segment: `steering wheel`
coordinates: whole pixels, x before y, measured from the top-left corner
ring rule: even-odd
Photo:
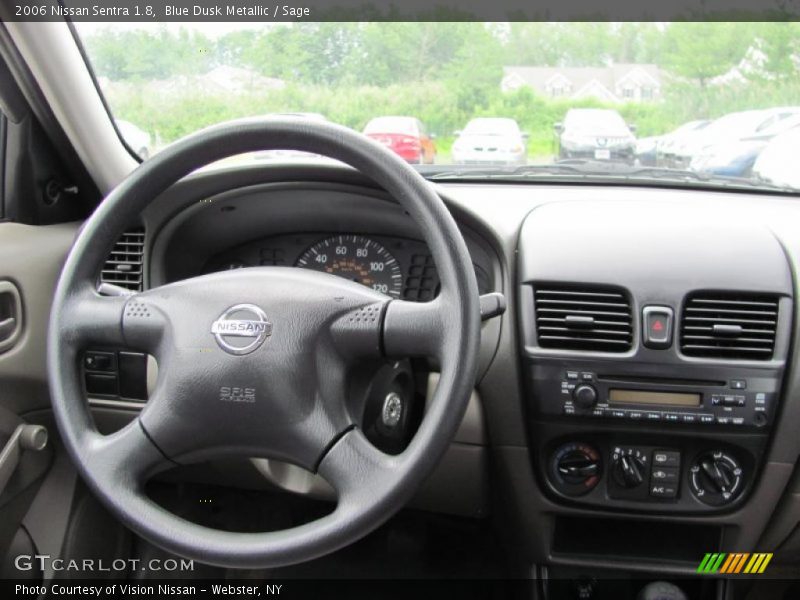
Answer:
[[[344,127],[291,119],[260,118],[228,122],[190,135],[145,162],[107,196],[86,223],[67,257],[54,297],[48,335],[48,374],[54,411],[64,444],[90,488],[127,527],[151,542],[178,555],[215,565],[237,568],[275,567],[305,561],[332,552],[371,532],[400,508],[439,461],[461,422],[475,380],[480,331],[479,295],[472,265],[463,237],[440,198],[419,174],[384,147]],[[290,149],[326,155],[357,168],[383,187],[415,220],[432,252],[441,282],[441,292],[432,302],[418,303],[397,300],[340,277],[311,270],[261,267],[205,275],[128,295],[103,295],[97,292],[97,275],[116,239],[142,210],[175,182],[211,162],[247,151]],[[222,455],[275,458],[320,474],[336,490],[336,508],[320,519],[279,532],[237,533],[208,528],[180,518],[146,497],[144,483],[159,470]],[[370,444],[346,408],[348,367],[365,358],[427,356],[439,362],[441,375],[430,406],[414,438],[400,455],[387,455]],[[95,429],[85,397],[80,368],[81,351],[92,345],[134,348],[153,355],[160,366],[155,389],[136,419],[112,435],[103,436]]]

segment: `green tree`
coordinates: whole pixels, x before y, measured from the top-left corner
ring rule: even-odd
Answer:
[[[664,42],[665,52],[663,65],[675,74],[696,81],[701,87],[705,87],[709,80],[727,72],[741,61],[754,39],[752,30],[748,31],[748,23],[692,22],[670,23],[666,30]]]

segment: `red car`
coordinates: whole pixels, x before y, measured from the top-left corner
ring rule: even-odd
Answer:
[[[369,137],[383,144],[399,156],[410,163],[421,164],[425,163],[430,164],[434,163],[436,152],[436,148],[432,138],[420,120],[414,117],[400,116],[384,116],[372,119],[366,126],[363,133]]]

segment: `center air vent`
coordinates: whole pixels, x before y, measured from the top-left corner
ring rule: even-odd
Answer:
[[[688,298],[684,308],[680,334],[681,352],[686,355],[728,359],[769,360],[773,355],[778,317],[778,300],[776,296],[741,293],[705,292],[692,295]]]
[[[136,228],[127,231],[118,239],[102,269],[100,278],[101,282],[117,285],[133,291],[142,291],[143,283],[143,259],[145,240],[145,233],[143,228]]]
[[[592,286],[565,286],[548,284],[534,286],[534,297],[537,337],[540,347],[588,351],[625,352],[631,349],[633,333],[631,309],[627,295],[618,289]]]

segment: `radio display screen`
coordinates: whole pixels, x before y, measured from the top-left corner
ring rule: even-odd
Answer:
[[[699,407],[701,404],[701,394],[687,393],[662,392],[618,389],[609,389],[609,402],[612,404],[636,404],[693,407]]]

